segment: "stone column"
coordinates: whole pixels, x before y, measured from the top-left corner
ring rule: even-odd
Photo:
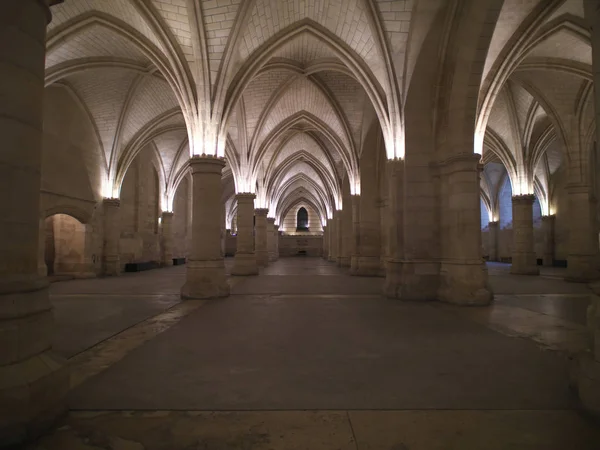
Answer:
[[[392,298],[399,298],[401,295],[403,249],[404,245],[403,226],[404,219],[403,208],[404,176],[404,160],[398,159],[388,161],[386,166],[388,185],[388,210],[389,216],[386,222],[388,226],[387,237],[388,248],[387,250],[388,258],[386,266],[386,276],[383,291],[386,296]]]
[[[353,242],[352,205],[351,195],[344,198],[344,206],[340,214],[340,252],[338,260],[338,265],[341,267],[350,267]]]
[[[481,234],[480,189],[480,155],[470,153],[453,156],[440,163],[440,186],[442,210],[442,258],[438,296],[439,300],[461,305],[488,305],[492,299],[492,294],[489,288],[487,268],[482,256]]]
[[[589,186],[572,184],[567,186],[568,196],[568,209],[569,231],[566,280],[578,282],[589,282],[598,278],[598,238],[595,213],[596,208]]]
[[[323,225],[323,239],[322,256],[323,260],[328,258],[328,228],[326,224],[324,227]]]
[[[358,239],[356,244],[358,247],[357,267],[354,275],[367,276],[379,276],[381,268],[381,257],[380,252],[381,248],[380,239],[380,228],[378,200],[361,195],[358,200],[359,219],[357,223],[358,227],[357,235]]]
[[[555,244],[554,239],[555,221],[556,215],[550,215],[548,216],[542,216],[543,249],[542,261],[544,267],[552,267],[554,263],[554,248]]]
[[[513,228],[513,244],[511,274],[538,275],[539,273],[534,247],[533,218],[533,211],[534,195],[530,194],[512,196]]]
[[[254,204],[255,194],[249,193],[241,193],[236,195],[237,205],[237,247],[232,271],[232,275],[238,275],[242,276],[258,274],[258,269],[254,246]]]
[[[275,260],[278,260],[279,258],[279,225],[274,225],[275,245]]]
[[[44,215],[41,215],[39,221],[39,231],[38,238],[39,236],[38,251],[38,274],[42,277],[46,277],[48,274],[48,269],[45,260],[45,246],[46,238],[45,219]]]
[[[275,218],[271,218],[267,217],[267,240],[268,258],[269,262],[276,261],[275,244],[276,246],[276,233],[275,226],[274,221],[275,223]]]
[[[116,276],[121,272],[120,261],[120,236],[121,232],[120,223],[120,200],[115,198],[104,198],[103,203],[104,233],[103,243],[102,266],[102,274],[106,276]]]
[[[351,275],[357,275],[359,265],[360,249],[360,195],[351,195],[352,209],[352,243],[351,254],[350,271]]]
[[[328,246],[327,247],[327,254],[325,255],[324,256],[327,261],[333,261],[332,257],[333,253],[333,248],[334,240],[333,242],[334,223],[332,218],[328,218],[326,227],[327,239]]]
[[[589,332],[589,351],[579,353],[575,381],[581,403],[585,409],[596,416],[600,416],[600,283],[595,283],[591,285],[595,294],[591,298],[591,303],[587,313],[587,324]],[[595,87],[600,85],[600,5],[596,2],[584,1],[585,14],[591,33],[593,70]],[[600,135],[600,89],[595,88],[595,109],[597,142]],[[571,201],[569,207],[569,215],[571,215]],[[597,239],[593,247],[598,248]],[[567,265],[571,265],[570,259]]]
[[[379,276],[385,277],[386,271],[387,262],[389,255],[387,254],[388,250],[388,232],[389,226],[388,222],[389,218],[389,210],[388,212],[389,203],[387,198],[382,198],[378,203],[380,214],[380,263]],[[387,184],[387,177],[385,180]]]
[[[343,240],[342,217],[342,210],[336,210],[334,213],[334,232],[335,230],[334,241],[335,251],[334,256],[336,264],[341,267],[342,262]]]
[[[0,446],[23,448],[22,443],[41,433],[66,411],[65,397],[69,387],[69,375],[62,359],[52,352],[53,318],[48,293],[48,280],[38,274],[38,248],[40,244],[40,184],[44,83],[44,56],[46,40],[46,27],[51,17],[47,3],[39,0],[4,0],[1,5],[0,22],[0,99],[0,135],[3,139],[0,154],[0,190],[2,194],[2,212],[0,219]]]
[[[160,242],[161,264],[163,266],[173,266],[173,212],[163,211],[161,215],[161,231]]]
[[[229,295],[230,289],[225,273],[224,260],[221,254],[221,197],[222,191],[221,176],[225,163],[225,159],[209,156],[194,156],[189,161],[192,177],[192,232],[190,253],[186,263],[186,281],[181,290],[181,297],[185,299],[199,299],[225,297]]]
[[[257,263],[258,267],[267,267],[269,263],[269,257],[267,235],[267,219],[268,209],[264,208],[255,209],[255,248]]]
[[[490,221],[488,225],[488,229],[489,251],[489,261],[499,261],[498,248],[499,225],[499,221]]]
[[[95,262],[94,264],[93,255],[94,252],[93,245],[94,240],[93,227],[91,224],[82,224],[84,236],[83,237],[83,243],[82,268],[81,273],[77,276],[84,278],[91,278],[96,277]]]

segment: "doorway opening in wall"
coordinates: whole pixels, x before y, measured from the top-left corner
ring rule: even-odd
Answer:
[[[297,215],[297,220],[296,231],[309,231],[308,222],[308,214],[307,210],[303,207],[302,207],[298,210]]]
[[[66,214],[55,214],[45,219],[44,261],[46,265],[47,275],[55,281],[79,277],[83,276],[86,272],[84,263],[85,241],[85,225],[75,218]]]

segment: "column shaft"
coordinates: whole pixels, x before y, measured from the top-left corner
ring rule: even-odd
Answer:
[[[568,194],[568,201],[569,233],[567,263],[567,280],[578,282],[588,282],[598,278],[598,238],[596,220],[596,204],[591,194],[590,186],[574,185],[567,186]]]
[[[161,262],[161,266],[169,266],[173,265],[173,212],[163,212],[161,216],[161,233],[160,240]]]
[[[221,179],[221,173],[226,162],[221,158],[206,156],[196,156],[190,159],[190,164],[192,176],[192,233],[190,253],[186,265],[186,281],[181,291],[181,298],[196,299],[224,297],[229,296],[230,290],[226,277],[223,257],[221,253],[221,196],[222,192]]]
[[[336,261],[335,253],[336,249],[335,238],[335,221],[333,217],[327,220],[328,244],[328,249],[327,260],[331,262]]]
[[[542,260],[543,266],[548,267],[552,267],[554,264],[554,248],[555,244],[554,240],[555,222],[555,215],[551,215],[549,216],[543,216],[542,219],[543,245],[543,251]]]
[[[326,224],[324,227],[323,225],[323,240],[322,255],[321,255],[323,259],[327,259],[328,257],[328,251],[329,239],[328,228]]]
[[[342,210],[336,210],[334,213],[334,217],[333,219],[335,224],[334,226],[335,234],[334,239],[335,251],[334,255],[336,264],[341,267],[342,251],[342,239],[343,235],[342,224]]]
[[[338,263],[340,267],[350,267],[353,242],[352,206],[351,196],[349,195],[344,198],[344,206],[340,214],[340,232],[341,248]]]
[[[247,193],[241,193],[236,195],[237,205],[237,246],[232,274],[242,276],[258,274],[258,269],[254,246],[254,204],[255,194]]]
[[[511,274],[538,275],[539,273],[534,247],[533,218],[533,211],[534,195],[521,195],[512,197],[513,225],[513,244]]]
[[[275,260],[278,260],[279,258],[279,225],[274,225],[275,246]]]
[[[276,239],[277,239],[275,226],[274,221],[275,223],[275,218],[267,218],[267,245],[269,258],[269,262],[277,261],[276,248]]]
[[[360,195],[351,195],[352,207],[352,243],[351,254],[350,273],[353,275],[357,275],[359,266],[361,229],[360,231]]]
[[[404,161],[400,159],[396,159],[387,161],[388,201],[389,201],[388,210],[389,216],[386,222],[388,226],[387,237],[387,254],[389,255],[386,266],[386,276],[383,290],[385,295],[391,298],[398,298],[400,295],[400,289],[402,281],[402,264],[404,241],[404,228],[403,230],[404,218],[403,198],[404,194]]]
[[[44,84],[44,56],[46,45],[46,28],[50,15],[47,3],[37,0],[4,0],[2,4],[0,23],[0,93],[0,132],[3,147],[0,151],[0,191],[2,195],[3,212],[0,216],[0,412],[0,446],[22,448],[24,441],[31,439],[41,432],[66,410],[65,398],[69,385],[69,375],[62,359],[51,350],[54,324],[48,293],[48,280],[38,274],[38,253],[40,242],[40,202],[42,133]]]
[[[267,244],[267,219],[268,209],[260,208],[255,209],[255,244],[257,264],[260,267],[267,267],[269,262],[269,254]]]
[[[498,248],[499,225],[499,221],[490,221],[488,227],[488,231],[489,257],[489,261],[499,261]]]
[[[106,276],[116,276],[121,272],[120,261],[120,252],[119,247],[121,230],[120,227],[120,203],[119,199],[103,199],[103,214],[104,232],[103,243],[102,266],[102,274]]]
[[[476,154],[460,154],[447,159],[439,164],[440,172],[440,186],[442,209],[441,234],[442,240],[442,259],[438,297],[442,301],[463,305],[485,305],[491,303],[492,295],[489,289],[487,269],[482,257],[480,205],[480,172],[482,168],[479,162],[480,156]]]

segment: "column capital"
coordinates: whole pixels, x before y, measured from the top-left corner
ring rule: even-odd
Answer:
[[[103,205],[108,206],[115,207],[119,207],[120,205],[120,199],[118,198],[103,198],[102,203],[103,201]]]
[[[274,225],[276,231],[279,231],[280,225]]]
[[[170,211],[162,211],[161,216],[162,217],[169,217],[169,218],[174,216],[174,212]]]
[[[551,223],[549,222],[554,222],[556,218],[556,215],[552,214],[553,215],[543,215],[541,218],[542,222],[546,222]]]
[[[513,203],[524,204],[522,205],[528,204],[532,205],[535,199],[535,198],[534,194],[521,194],[523,195],[518,195],[512,196],[512,201]]]
[[[255,211],[255,215],[258,216],[264,216],[266,217],[268,213],[268,208],[256,208]]]
[[[221,174],[222,169],[226,166],[226,162],[224,158],[208,155],[195,155],[189,159],[189,164],[191,168],[192,174],[201,173],[208,173]]]
[[[253,193],[238,193],[235,196],[235,198],[238,202],[243,201],[247,201],[245,202],[252,201],[256,198],[256,195]]]
[[[267,217],[267,220],[268,224],[273,225],[274,225],[275,221],[275,218]]]
[[[490,228],[498,228],[499,226],[499,221],[489,221],[488,226]]]

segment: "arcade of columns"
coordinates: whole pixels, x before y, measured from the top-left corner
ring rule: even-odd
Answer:
[[[2,350],[0,357],[0,436],[5,439],[37,433],[66,409],[64,400],[68,387],[68,369],[52,352],[50,341],[52,322],[47,280],[38,273],[39,238],[40,168],[45,35],[50,14],[47,2],[40,0],[9,0],[3,9],[0,25],[3,41],[13,43],[0,49],[1,82],[0,129],[4,144],[0,157],[0,183],[5,209],[1,218],[0,303]],[[480,214],[480,156],[456,147],[425,163],[407,153],[405,158],[391,159],[377,167],[361,166],[361,194],[345,192],[341,210],[335,210],[324,227],[323,257],[346,268],[355,276],[382,276],[383,291],[388,297],[406,300],[439,300],[461,305],[488,305],[492,299],[481,249]],[[222,158],[203,155],[192,157],[189,162],[193,182],[192,235],[185,283],[181,291],[182,298],[209,298],[229,296],[221,245],[221,173],[226,161]],[[254,208],[255,193],[237,193],[237,247],[232,275],[251,276],[278,258],[278,229],[267,208]],[[597,242],[593,198],[589,185],[573,182],[568,185],[571,224],[568,263],[569,278],[575,281],[594,281],[597,273]],[[533,246],[533,194],[513,196],[513,274],[538,274]],[[591,309],[592,351],[583,357],[577,380],[582,401],[591,410],[600,413],[600,308]],[[103,202],[104,225],[103,270],[106,275],[119,274],[118,231],[119,199],[107,198]],[[600,81],[600,11],[591,7],[587,13],[593,25],[594,80]],[[162,260],[168,265],[172,254],[171,213],[162,213]],[[545,241],[551,246],[553,225],[551,218],[544,218]],[[600,127],[600,108],[596,108],[596,122]],[[600,106],[600,90],[596,92],[596,106]]]

